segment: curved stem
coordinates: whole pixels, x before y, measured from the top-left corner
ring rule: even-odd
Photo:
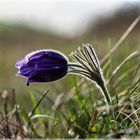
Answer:
[[[103,92],[103,95],[107,104],[109,105],[111,102],[111,98],[106,86],[104,82],[103,81],[101,85],[100,83],[100,86]]]

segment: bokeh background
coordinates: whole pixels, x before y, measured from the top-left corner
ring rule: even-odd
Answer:
[[[69,57],[69,54],[75,49],[83,43],[91,43],[95,48],[100,59],[110,50],[108,43],[112,47],[119,39],[124,32],[129,26],[132,22],[140,13],[140,0],[97,0],[99,1],[93,0],[0,0],[0,91],[6,90],[10,91],[14,88],[20,100],[24,98],[30,91],[35,92],[43,92],[46,90],[57,91],[58,93],[62,92],[66,92],[70,88],[71,84],[70,80],[70,76],[67,76],[62,80],[51,83],[38,83],[32,84],[28,88],[26,85],[26,80],[20,77],[16,77],[17,69],[15,68],[15,64],[17,60],[25,56],[26,54],[39,49],[55,49],[64,53]],[[140,22],[138,24],[127,38],[123,44],[124,47],[120,47],[120,51],[114,55],[113,60],[114,64],[118,64],[128,55],[130,51],[135,50],[140,50],[140,46],[139,42],[140,38]]]

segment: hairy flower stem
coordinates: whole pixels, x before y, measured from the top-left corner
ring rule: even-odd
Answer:
[[[103,81],[100,85],[101,89],[103,93],[103,95],[105,99],[107,105],[109,105],[111,102],[111,98],[106,86],[104,82]]]

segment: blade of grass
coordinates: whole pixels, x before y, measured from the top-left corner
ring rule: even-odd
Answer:
[[[132,53],[128,56],[128,57],[121,62],[112,73],[112,74],[107,82],[107,84],[112,80],[115,75],[125,64],[131,60],[136,58],[140,56],[140,52],[136,51]]]
[[[31,93],[33,92],[29,92],[30,97],[32,104],[33,108],[36,106],[37,102],[33,94]],[[38,114],[40,113],[39,109],[37,108],[36,107],[35,113]]]
[[[114,87],[117,87],[120,83],[121,85],[121,81],[129,75],[134,72],[137,68],[137,66],[134,67],[130,68],[132,69],[129,69],[121,74],[117,79],[114,84]],[[132,80],[133,80],[133,79],[132,78]]]
[[[131,24],[124,33],[118,41],[106,55],[102,58],[100,62],[101,62],[101,66],[104,62],[105,64],[105,62],[110,56],[110,54],[113,54],[120,46],[120,45],[126,38],[138,23],[140,20],[140,15],[138,15],[138,16]]]
[[[33,103],[34,103],[34,107],[31,113],[31,114],[28,119],[28,125],[29,127],[31,122],[30,121],[31,118],[34,114],[38,108],[38,107],[43,99],[44,99],[47,94],[48,94],[49,90],[48,91],[47,90],[43,96],[42,96],[38,102],[37,103],[34,99],[34,97],[31,93],[32,97],[31,95],[32,99]],[[38,109],[37,114],[39,111]]]

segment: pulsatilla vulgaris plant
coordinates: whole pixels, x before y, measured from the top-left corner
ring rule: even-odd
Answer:
[[[99,86],[103,94],[105,101],[108,105],[111,101],[111,99],[105,84],[105,82],[100,65],[98,58],[92,46],[88,44],[82,46],[82,48],[78,48],[78,50],[74,50],[76,51],[70,55],[73,58],[74,62],[68,62],[68,60],[64,55],[59,52],[52,50],[48,50],[46,49],[33,52],[27,55],[23,58],[17,61],[16,66],[19,69],[18,76],[22,76],[27,78],[27,85],[28,85],[33,82],[49,82],[57,80],[63,77],[68,73],[73,74],[79,74],[91,80]]]

